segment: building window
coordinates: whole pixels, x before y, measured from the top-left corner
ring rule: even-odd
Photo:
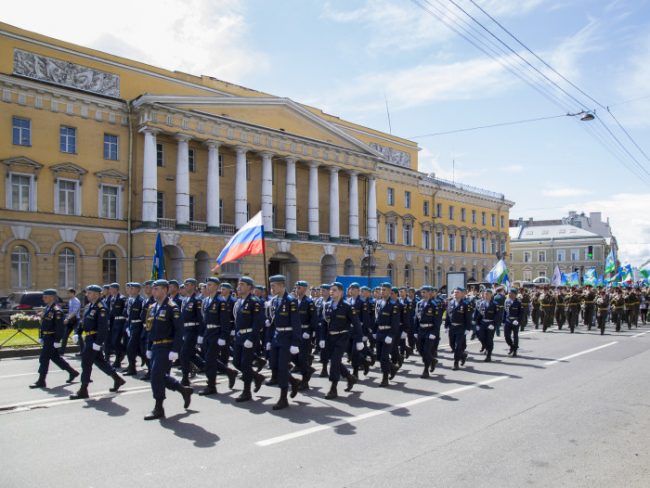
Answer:
[[[442,204],[438,203],[437,205],[436,203],[436,216],[437,218],[441,218],[442,216]]]
[[[31,146],[31,120],[18,117],[12,117],[12,137],[14,145]]]
[[[272,221],[273,229],[274,229],[278,228],[277,221],[277,212],[276,205],[273,205],[272,208]]]
[[[60,151],[66,153],[76,153],[76,129],[72,127],[64,126],[60,126]]]
[[[448,245],[449,243],[448,250],[451,252],[455,252],[455,234],[451,233],[448,236]]]
[[[406,222],[403,226],[404,245],[411,246],[412,244],[412,225],[407,223]]]
[[[246,177],[247,181],[250,181],[250,163],[247,159],[246,161]]]
[[[165,217],[165,204],[164,193],[162,192],[157,192],[157,218],[160,219]]]
[[[546,272],[544,271],[540,271],[539,274],[540,277],[546,277]]]
[[[396,236],[395,235],[395,223],[387,223],[386,226],[386,239],[387,243],[392,244],[394,244]]]
[[[393,266],[390,262],[387,266],[387,275],[389,282],[393,283]]]
[[[466,240],[466,236],[465,235],[461,235],[460,238],[460,251],[463,253],[467,252]]]
[[[191,221],[195,221],[194,215],[195,205],[195,198],[193,195],[189,195],[189,220]]]
[[[117,186],[101,185],[101,212],[100,214],[102,218],[115,219],[119,218],[119,193],[120,189]],[[158,195],[161,195],[160,191]]]
[[[387,191],[387,205],[392,206],[394,205],[394,189],[392,188],[388,188]]]
[[[69,248],[64,248],[59,254],[58,258],[59,260],[59,288],[68,288],[76,286],[76,254]]]
[[[486,212],[482,212],[481,215],[481,223],[484,227],[486,224]]]
[[[221,198],[219,201],[219,221],[222,225],[224,223],[223,219],[224,213],[223,201]]]
[[[250,203],[247,203],[246,210],[246,219],[247,221],[250,220]]]
[[[500,226],[502,230],[504,227],[504,216],[500,216]]]
[[[477,238],[474,236],[472,236],[471,239],[471,252],[473,253],[477,253]]]
[[[117,135],[105,134],[104,137],[104,159],[111,160],[118,160],[119,148],[119,139]]]
[[[436,250],[441,251],[443,250],[443,233],[441,232],[436,232]]]
[[[491,214],[491,226],[496,226],[496,216],[495,214]]]
[[[472,224],[476,224],[476,210],[472,210],[471,213],[471,222]]]
[[[575,262],[576,261],[580,261],[580,250],[578,249],[572,249],[571,252],[571,261]]]
[[[117,258],[115,252],[111,250],[109,250],[103,253],[102,260],[102,275],[103,283],[110,283],[117,282]]]
[[[34,211],[33,198],[34,193],[33,191],[34,179],[32,175],[10,174],[8,180],[10,187],[7,193],[8,200],[7,207],[13,210],[28,211]]]
[[[539,251],[538,254],[538,261],[541,262],[546,262],[546,255],[545,251]]]
[[[449,220],[454,220],[454,206],[450,205],[449,208]]]
[[[491,239],[490,243],[491,245],[491,252],[492,254],[496,254],[497,250],[496,245],[496,241],[495,239]]]
[[[525,263],[527,263],[531,262],[532,259],[531,252],[527,252],[527,251],[523,253],[523,262]]]
[[[424,283],[425,285],[430,284],[430,271],[428,266],[424,266],[424,277],[423,275]]]
[[[481,252],[482,254],[486,254],[487,252],[487,241],[485,237],[482,237],[481,240]]]
[[[193,173],[196,172],[196,168],[195,151],[194,149],[189,149],[188,152],[188,161],[189,171]]]
[[[157,143],[156,146],[156,158],[157,166],[159,167],[163,167],[164,165],[164,145],[161,143]]]
[[[406,264],[404,268],[404,285],[407,286],[410,284],[411,278],[411,266],[408,264]]]
[[[557,253],[557,261],[560,262],[564,262],[566,259],[566,255],[565,250],[558,250]]]
[[[523,273],[523,280],[526,281],[532,281],[532,271],[530,270],[524,270]]]
[[[68,215],[78,215],[78,210],[77,206],[78,198],[78,181],[58,179],[57,184],[58,189],[56,194],[57,198],[55,205],[56,213]]]
[[[11,255],[11,280],[12,288],[17,289],[26,289],[30,288],[31,278],[30,280],[31,272],[31,261],[29,252],[26,247],[19,245],[13,248]]]
[[[411,192],[409,191],[405,191],[404,196],[404,205],[406,209],[410,209],[411,207]]]
[[[422,233],[423,242],[422,247],[427,250],[431,249],[431,232],[425,229]]]
[[[502,255],[505,255],[506,249],[506,242],[503,240],[502,240],[498,242],[500,242],[500,251]]]
[[[428,217],[430,213],[430,202],[428,201],[424,201],[423,204],[423,215],[426,217]]]
[[[218,158],[219,176],[222,177],[224,176],[224,164],[223,155],[219,154]]]
[[[461,208],[461,222],[465,222],[466,220],[466,210],[465,208]]]

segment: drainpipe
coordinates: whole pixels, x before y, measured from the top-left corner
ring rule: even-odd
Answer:
[[[133,123],[132,118],[131,101],[126,101],[129,132],[128,141],[128,180],[127,225],[127,275],[128,281],[132,281],[132,192],[133,170]]]

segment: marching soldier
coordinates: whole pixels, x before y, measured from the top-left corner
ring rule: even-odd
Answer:
[[[598,326],[600,330],[600,335],[604,335],[605,327],[608,314],[609,310],[609,300],[607,296],[606,291],[604,289],[600,291],[600,296],[596,299],[597,315],[596,317]]]
[[[197,353],[196,349],[199,332],[202,326],[201,302],[196,298],[196,289],[197,281],[193,278],[189,278],[184,281],[186,296],[183,298],[181,306],[181,313],[184,330],[180,357],[182,374],[181,384],[184,386],[190,386],[189,376],[192,370],[192,363],[199,369],[204,369],[204,362]]]
[[[389,378],[393,379],[398,369],[391,362],[390,357],[393,347],[393,340],[400,335],[400,309],[399,305],[395,299],[391,298],[392,291],[392,287],[390,283],[386,282],[381,284],[381,300],[377,301],[376,306],[376,316],[374,336],[375,336],[377,351],[377,357],[379,358],[383,377],[379,386],[384,387],[389,386]]]
[[[554,318],[555,299],[550,289],[546,289],[544,293],[540,297],[540,303],[542,312],[543,332],[552,327]]]
[[[539,291],[535,291],[532,300],[532,309],[531,318],[535,326],[535,330],[539,328],[540,317],[541,313],[541,302],[540,300],[541,294]]]
[[[505,320],[504,331],[506,342],[510,348],[509,354],[516,358],[519,342],[519,325],[522,313],[522,306],[517,297],[517,289],[511,289],[505,303]]]
[[[143,326],[140,338],[140,350],[145,352],[145,357],[144,362],[147,367],[147,371],[141,379],[147,382],[150,378],[150,361],[146,356],[146,352],[148,349],[148,337],[153,322],[149,314],[149,309],[156,301],[152,293],[152,286],[154,282],[153,280],[144,281],[144,294],[145,296],[141,312],[141,318]]]
[[[620,332],[624,313],[625,299],[620,289],[616,287],[614,294],[612,302],[612,320],[615,324],[615,328],[616,332]]]
[[[364,354],[365,347],[361,350],[357,350],[354,338],[350,337],[350,343],[348,348],[348,352],[353,368],[353,375],[358,379],[359,368],[362,367],[364,371],[364,375],[367,375],[369,371],[369,363]],[[360,285],[357,283],[352,283],[348,288],[349,295],[347,302],[355,309],[356,315],[361,324],[362,313],[364,302],[360,293]]]
[[[330,293],[331,284],[323,283],[320,287],[320,298],[315,302],[319,318],[319,329],[318,336],[322,337],[322,329],[327,326],[323,322],[323,312],[326,304],[331,300]],[[319,340],[320,359],[322,366],[320,377],[328,377],[328,364],[329,358],[327,357],[327,353],[324,349],[320,347],[320,342]]]
[[[558,326],[558,330],[562,330],[562,328],[566,320],[566,298],[561,287],[556,291],[556,299],[555,318],[557,322]]]
[[[478,303],[473,315],[477,327],[479,339],[483,346],[486,352],[485,362],[491,362],[491,357],[493,350],[496,325],[495,324],[499,317],[498,305],[494,300],[492,294],[492,290],[486,289],[484,293],[484,299]],[[457,365],[455,362],[454,369],[457,369]]]
[[[337,385],[341,375],[347,379],[347,386],[345,391],[350,392],[357,380],[342,363],[342,357],[347,350],[350,340],[354,342],[357,351],[361,351],[363,347],[361,329],[356,310],[343,299],[344,291],[343,285],[338,282],[333,282],[330,289],[332,300],[326,304],[323,315],[325,327],[321,329],[320,345],[327,350],[327,356],[330,361],[329,379],[331,383],[331,387],[325,398],[334,399],[338,397]]]
[[[523,332],[528,322],[529,315],[530,311],[530,306],[531,300],[529,291],[525,287],[521,291],[521,297],[518,297],[520,300],[522,308],[522,313],[520,323],[520,331]]]
[[[596,294],[593,289],[592,285],[588,284],[584,293],[584,302],[583,300],[584,310],[583,315],[584,321],[584,325],[586,325],[589,331],[593,325],[595,316],[595,304]]]
[[[176,304],[180,309],[182,305],[183,298],[180,292],[180,285],[179,281],[175,279],[168,280],[169,286],[169,296]]]
[[[66,383],[72,383],[79,373],[69,365],[67,361],[60,355],[59,350],[61,346],[61,342],[65,334],[64,316],[60,307],[56,302],[57,291],[53,289],[48,289],[43,291],[43,300],[46,306],[42,314],[40,326],[40,336],[39,341],[42,346],[39,358],[38,380],[33,384],[29,385],[30,388],[46,388],[46,384],[45,380],[49,369],[49,365],[50,361],[57,365],[57,366],[70,374]]]
[[[145,416],[143,420],[155,420],[165,417],[163,403],[166,397],[165,389],[179,392],[183,396],[185,410],[189,407],[191,402],[192,388],[181,385],[178,381],[169,374],[172,363],[178,359],[182,341],[183,327],[180,310],[174,301],[168,297],[169,283],[165,280],[156,280],[153,285],[153,294],[156,301],[150,308],[150,315],[152,319],[152,325],[149,334],[148,349],[146,353],[151,362],[151,384],[155,405],[151,414]]]
[[[459,370],[459,364],[464,365],[467,358],[467,354],[465,350],[466,343],[465,336],[471,333],[472,321],[472,317],[468,308],[468,304],[464,297],[465,290],[462,288],[456,288],[453,293],[453,298],[449,302],[447,308],[447,314],[445,323],[445,327],[448,331],[450,343],[454,352],[454,370]]]
[[[91,380],[92,366],[96,365],[99,369],[113,379],[114,385],[109,390],[116,393],[125,381],[110,364],[102,352],[102,345],[105,344],[108,328],[108,313],[100,298],[102,288],[97,285],[91,285],[86,289],[89,302],[84,312],[81,324],[81,329],[84,341],[81,359],[82,372],[80,389],[74,394],[70,396],[71,400],[89,398],[88,385]],[[73,337],[74,343],[78,341],[78,337]]]
[[[115,358],[113,364],[113,368],[117,369],[121,367],[121,363],[125,355],[126,349],[124,345],[125,328],[126,320],[126,298],[120,292],[120,285],[117,283],[111,283],[110,288],[109,326],[111,333],[110,341],[111,349],[115,354]],[[106,359],[109,360],[109,354],[106,350]]]
[[[429,286],[423,286],[421,289],[421,300],[416,304],[415,321],[415,335],[417,342],[418,350],[420,353],[424,364],[424,368],[420,378],[430,378],[430,371],[434,371],[436,363],[434,356],[434,352],[435,340],[439,340],[440,328],[440,322],[436,320],[438,308],[434,298],[432,296],[433,288]]]
[[[573,288],[570,295],[568,299],[568,306],[567,304],[568,311],[567,315],[568,323],[571,333],[574,333],[575,329],[578,325],[579,319],[579,315],[581,304],[581,298],[578,292],[577,288]]]
[[[146,353],[146,349],[141,348],[141,338],[143,330],[142,310],[144,304],[144,300],[140,294],[141,287],[141,283],[131,283],[128,289],[130,297],[127,303],[126,318],[127,316],[126,329],[128,338],[127,351],[128,366],[125,375],[136,375],[136,362],[138,356],[144,357]]]
[[[301,339],[299,347],[299,353],[297,357],[296,362],[302,374],[302,379],[299,390],[307,390],[309,387],[309,381],[316,370],[312,367],[310,359],[312,347],[312,341],[318,331],[319,317],[314,301],[307,293],[309,285],[306,281],[297,281],[295,285],[297,306],[301,327]]]

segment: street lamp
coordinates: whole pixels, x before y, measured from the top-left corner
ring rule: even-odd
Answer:
[[[373,266],[373,255],[378,248],[378,241],[372,240],[363,236],[360,240],[360,245],[363,249],[364,253],[368,260],[367,265],[367,271],[368,281],[367,286],[370,287],[371,277]]]
[[[590,111],[583,111],[585,110],[575,113],[567,113],[567,116],[580,116],[580,120],[583,121],[591,121],[595,119],[595,117],[594,112]]]

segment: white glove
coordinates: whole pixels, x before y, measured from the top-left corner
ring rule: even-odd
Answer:
[[[226,345],[226,341],[225,340],[220,338],[217,342],[218,346],[224,346]]]
[[[265,321],[265,327],[269,327],[271,326],[271,322],[267,319]]]
[[[127,337],[130,337],[131,336],[131,332],[130,329],[127,328],[126,331]]]
[[[245,340],[244,344],[243,344],[245,348],[249,349],[253,347],[253,345],[252,341],[248,340]]]
[[[231,330],[230,334],[233,338],[234,337],[236,332],[233,328],[233,330]]]
[[[390,336],[386,336],[386,337],[384,341],[385,343],[389,345],[392,344],[392,337]]]
[[[197,339],[197,344],[202,345],[204,341],[204,337],[202,336],[198,336]]]
[[[511,322],[514,323],[512,324],[516,326],[519,325],[519,322],[515,320],[516,321]]]
[[[79,340],[79,335],[75,334],[72,336],[72,340],[74,344],[78,344]]]
[[[406,332],[402,332],[401,335],[401,339],[405,339],[407,338],[407,334]]]
[[[368,340],[369,340],[367,336],[363,336],[362,340],[364,341],[362,342],[368,342]]]
[[[302,335],[302,338],[306,340],[309,340],[311,336],[310,335],[308,332],[304,332]]]
[[[465,336],[469,336],[471,333],[471,331],[470,330],[466,330],[465,332]]]
[[[359,351],[363,350],[364,346],[364,343],[362,342],[358,342],[357,344],[356,342],[356,347],[357,351]]]
[[[413,334],[415,339],[418,339],[418,335],[419,334],[415,333]]]
[[[101,345],[96,343],[93,343],[92,345],[92,349],[96,351],[100,351],[101,349]]]
[[[152,352],[151,350],[147,350],[145,354],[147,359],[152,359]]]
[[[295,355],[299,353],[299,348],[296,346],[291,346],[290,349],[290,353],[291,355]]]
[[[494,325],[489,325],[488,328],[489,330],[493,330],[495,329]]]
[[[171,351],[170,351],[168,356],[169,360],[173,362],[175,361],[179,358],[179,354],[177,352]]]
[[[436,336],[432,334],[430,334],[428,338],[431,340],[435,340],[436,338]]]
[[[480,331],[480,327],[478,326],[476,326],[476,331],[479,332]]]
[[[269,342],[267,342],[265,346],[266,351],[270,351],[271,349],[271,343]]]
[[[53,344],[54,348],[58,349],[59,348],[61,347],[62,343],[60,342],[54,342]]]
[[[43,345],[44,341],[43,338],[39,338],[38,341],[40,345]]]
[[[319,347],[322,349],[326,348],[325,347],[325,342],[324,340],[320,340],[319,343]]]
[[[372,334],[373,339],[377,340],[375,339],[377,339],[377,334]]]

